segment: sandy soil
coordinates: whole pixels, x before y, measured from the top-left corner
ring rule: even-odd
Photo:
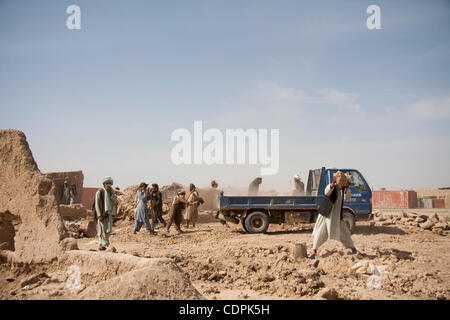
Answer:
[[[353,237],[356,247],[368,256],[360,260],[338,242],[330,241],[319,249],[319,257],[316,261],[308,259],[294,260],[292,252],[294,242],[305,242],[310,253],[312,242],[312,224],[271,225],[266,234],[246,234],[240,225],[231,225],[227,228],[203,215],[203,221],[194,228],[185,229],[185,233],[178,236],[173,228],[168,235],[159,229],[154,237],[143,230],[136,235],[132,234],[133,225],[125,221],[116,225],[110,239],[117,252],[148,258],[172,258],[181,269],[186,272],[194,286],[208,299],[320,299],[324,296],[335,296],[339,299],[450,299],[450,243],[448,230],[440,234],[413,226],[403,225],[379,225],[369,221],[358,222]],[[0,295],[1,299],[65,298],[62,290],[68,275],[54,266],[37,266],[27,271],[24,266],[8,266],[4,264],[0,266]],[[381,289],[369,289],[367,284],[372,268],[365,272],[351,270],[352,266],[361,261],[366,262],[364,266],[380,266]],[[23,281],[29,279],[31,274],[38,275],[44,271],[46,275],[38,288],[23,287]],[[91,238],[78,239],[79,250],[96,250],[98,240]],[[438,215],[450,217],[450,210],[440,210]],[[396,215],[397,210],[382,210],[385,215]],[[431,214],[437,210],[416,210],[422,214]],[[47,285],[46,295],[40,294]]]

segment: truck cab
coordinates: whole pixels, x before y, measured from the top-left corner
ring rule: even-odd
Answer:
[[[320,201],[324,195],[325,188],[332,180],[335,173],[339,170],[343,172],[351,182],[349,189],[351,194],[351,199],[344,201],[343,209],[350,211],[355,215],[355,220],[359,220],[368,219],[372,212],[372,192],[367,182],[362,174],[357,169],[347,169],[327,168],[323,167],[319,169],[309,170],[308,181],[305,192],[306,195],[320,196]]]

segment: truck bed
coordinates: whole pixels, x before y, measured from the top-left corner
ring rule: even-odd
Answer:
[[[257,208],[285,210],[294,209],[316,209],[318,206],[318,196],[222,196],[220,199],[220,206],[221,210],[234,209],[253,209]]]

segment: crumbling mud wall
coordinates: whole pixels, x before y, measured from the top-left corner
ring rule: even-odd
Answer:
[[[55,186],[55,190],[56,192],[55,196],[58,204],[60,204],[61,200],[61,191],[63,187],[65,179],[67,181],[69,186],[76,185],[76,190],[75,203],[77,204],[81,203],[82,197],[83,188],[84,176],[82,171],[72,171],[68,172],[57,172],[45,173],[44,175],[52,180]]]
[[[18,259],[25,262],[37,262],[50,260],[59,255],[61,249],[59,243],[66,235],[66,231],[58,211],[55,195],[55,186],[52,181],[40,172],[25,137],[23,132],[16,130],[0,130],[0,215],[4,216],[7,212],[22,221],[15,236],[13,245]]]

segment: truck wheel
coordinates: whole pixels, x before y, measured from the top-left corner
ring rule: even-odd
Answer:
[[[244,222],[244,227],[248,232],[253,233],[265,233],[268,228],[269,224],[269,220],[268,215],[262,212],[253,212],[249,214],[248,214]]]
[[[345,210],[344,208],[343,213],[343,220],[347,225],[351,233],[353,233],[355,226],[355,216],[349,210]]]

